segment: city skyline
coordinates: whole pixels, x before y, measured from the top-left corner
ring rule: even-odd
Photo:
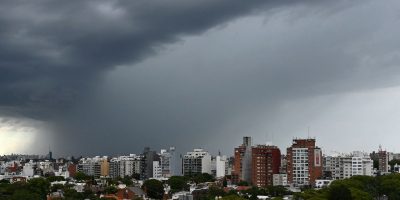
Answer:
[[[0,3],[0,88],[0,154],[48,152],[49,144],[55,155],[79,155],[82,151],[89,155],[139,152],[146,146],[157,149],[175,146],[183,152],[199,146],[214,153],[221,151],[229,155],[245,134],[261,144],[271,142],[282,150],[290,146],[292,138],[315,137],[323,151],[349,152],[356,150],[371,152],[380,146],[392,152],[400,152],[396,142],[399,138],[400,100],[400,28],[397,8],[400,2],[392,0],[383,3],[370,0],[364,1],[256,1],[248,2],[236,1],[166,2],[74,1],[59,3],[44,0],[37,2],[4,1]]]
[[[321,199],[326,199],[327,192],[339,197],[333,199],[359,199],[351,196],[355,193],[346,187],[348,192],[330,190],[343,182],[357,182],[356,186],[366,192],[358,196],[394,197],[390,191],[397,191],[390,185],[386,186],[387,180],[392,179],[390,183],[399,178],[400,168],[400,153],[386,152],[380,147],[378,152],[367,153],[354,150],[351,154],[323,155],[322,150],[317,144],[317,140],[312,138],[297,138],[292,140],[292,144],[286,150],[285,156],[277,146],[254,144],[250,136],[243,136],[242,143],[234,147],[234,156],[227,156],[220,153],[213,155],[204,149],[196,148],[180,155],[174,146],[156,151],[146,147],[141,153],[115,156],[94,156],[55,158],[50,149],[46,156],[30,155],[14,155],[0,156],[0,178],[3,198],[19,196],[17,199],[26,199],[30,196],[35,196],[35,199],[50,199],[61,198],[86,199],[89,195],[93,199],[109,196],[115,199],[135,199],[139,197],[143,199],[186,199],[197,199],[202,196],[211,199],[253,199],[252,196],[258,199],[271,199],[271,197],[286,197],[283,199],[293,199],[297,196],[307,195],[311,191],[312,196],[323,195]],[[371,192],[371,187],[362,186],[363,184],[378,187],[376,183],[371,180],[379,180],[378,184],[392,189],[383,189],[384,193],[377,193]],[[19,185],[9,190],[3,190],[11,185]],[[25,185],[30,185],[28,192],[23,192]],[[33,184],[41,183],[41,190],[37,190],[38,186]],[[218,194],[213,192],[219,188]],[[343,194],[351,197],[343,198]],[[309,189],[303,191],[304,186]]]
[[[202,146],[193,146],[188,149],[177,149],[175,145],[169,146],[165,146],[157,148],[154,148],[149,145],[145,146],[141,149],[137,151],[130,151],[114,153],[92,153],[86,154],[83,152],[75,155],[71,154],[60,155],[53,151],[50,146],[48,148],[46,152],[35,153],[27,152],[19,153],[21,152],[13,152],[6,154],[0,154],[0,156],[38,156],[38,158],[45,158],[50,156],[52,159],[69,158],[92,157],[112,157],[128,155],[138,155],[147,150],[155,151],[158,152],[158,151],[162,152],[172,148],[176,153],[182,156],[186,153],[198,149],[202,150],[208,153],[213,156],[222,155],[227,156],[231,158],[235,157],[237,152],[237,148],[246,146],[245,144],[250,147],[269,147],[276,148],[282,151],[282,156],[286,156],[285,149],[290,148],[296,140],[309,140],[318,141],[318,139],[314,137],[306,136],[308,137],[295,137],[288,139],[288,143],[285,147],[281,147],[274,144],[269,141],[262,143],[254,142],[254,138],[250,136],[244,136],[236,143],[231,145],[233,146],[227,151],[213,151],[209,149]],[[357,152],[368,154],[372,154],[381,151],[389,152],[393,154],[399,154],[399,152],[389,150],[379,145],[378,148],[371,151],[367,151],[360,149],[354,149],[354,148],[349,151],[337,150],[338,151],[325,150],[318,142],[314,145],[320,149],[322,154],[324,157],[337,156],[345,156],[350,155]],[[244,141],[245,137],[251,139],[247,142]]]

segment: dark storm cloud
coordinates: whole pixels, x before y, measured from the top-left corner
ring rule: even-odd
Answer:
[[[212,138],[210,145],[216,147],[221,139],[234,143],[239,135],[250,134],[252,126],[273,121],[279,108],[286,101],[304,97],[395,85],[399,82],[394,78],[398,73],[396,62],[396,34],[389,38],[387,32],[398,33],[392,25],[398,23],[389,21],[394,16],[386,16],[388,8],[380,6],[377,12],[369,1],[233,1],[229,0],[183,1],[160,1],[2,1],[0,8],[0,115],[13,115],[44,120],[55,126],[55,140],[60,152],[114,153],[139,149],[146,145],[182,145],[183,141],[190,140],[186,145],[202,145]],[[270,11],[265,16],[265,25],[261,28],[251,20],[241,22],[232,29],[220,29],[221,35],[211,39],[206,31],[219,25],[225,25],[233,20],[256,12],[264,13]],[[198,35],[201,42],[193,47],[178,46],[186,50],[170,57],[151,57],[169,48],[165,45],[193,39],[190,35]],[[111,81],[104,83],[102,79],[110,73]],[[139,65],[142,60],[156,59]],[[133,66],[128,70],[119,66]],[[85,146],[89,141],[94,146]],[[265,127],[259,126],[257,131]]]
[[[285,4],[285,1],[249,1],[213,1],[208,1],[64,1],[60,2],[52,1],[2,1],[0,8],[0,71],[0,106],[39,118],[49,116],[56,110],[63,109],[76,102],[80,95],[86,92],[103,72],[116,66],[139,61],[149,55],[154,54],[161,45],[179,40],[181,35],[201,33],[209,28],[227,21],[235,17],[248,13],[257,8],[273,8],[277,5]]]
[[[19,118],[32,118],[52,122],[54,117],[62,117],[66,111],[81,104],[82,96],[89,96],[94,89],[105,72],[118,66],[137,62],[159,51],[164,44],[178,41],[182,36],[201,33],[212,27],[222,24],[240,16],[248,14],[255,10],[273,9],[280,5],[284,5],[292,1],[263,1],[259,0],[247,2],[222,0],[218,1],[209,0],[205,1],[60,1],[38,0],[40,1],[2,1],[0,8],[0,108],[1,116],[11,116]]]
[[[195,147],[204,147],[215,152],[219,149],[231,155],[232,147],[240,142],[240,136],[251,135],[257,138],[256,143],[262,143],[275,132],[275,139],[283,149],[293,136],[301,137],[306,135],[307,126],[342,98],[343,94],[362,91],[367,91],[399,84],[398,51],[398,39],[394,38],[400,31],[395,25],[399,23],[395,12],[376,2],[366,1],[352,7],[348,4],[334,8],[322,6],[290,6],[273,13],[240,19],[221,29],[213,29],[197,37],[183,37],[183,42],[167,47],[160,54],[132,67],[122,67],[111,72],[93,99],[83,103],[67,119],[65,131],[71,134],[64,134],[59,144],[78,138],[83,141],[91,141],[99,145],[85,147],[80,143],[68,142],[70,153],[76,149],[85,149],[89,152],[137,152],[145,146],[150,145],[157,148],[173,145],[185,150]],[[359,129],[355,128],[342,134],[357,134]],[[337,121],[355,120],[342,115]],[[325,134],[329,133],[328,127],[319,134]],[[318,134],[320,141],[328,137]],[[360,102],[354,102],[354,108]],[[331,133],[337,137],[341,134]],[[392,32],[393,38],[387,34]]]

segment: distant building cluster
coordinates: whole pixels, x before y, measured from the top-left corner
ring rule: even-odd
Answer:
[[[390,153],[384,150],[380,147],[378,151],[370,154],[359,151],[355,151],[349,154],[339,153],[332,155],[324,155],[321,148],[316,145],[316,140],[312,138],[299,139],[297,138],[293,139],[292,144],[286,150],[286,155],[283,155],[277,146],[269,145],[252,145],[251,137],[243,137],[243,143],[234,149],[234,154],[232,174],[232,182],[237,184],[243,181],[255,186],[262,187],[274,185],[297,187],[307,186],[322,187],[334,180],[344,179],[359,175],[370,176],[392,172],[399,172],[400,168],[399,164],[389,165],[389,161],[400,161],[400,154]]]
[[[393,172],[400,172],[400,166],[395,163],[389,164],[394,160],[400,160],[400,155],[388,152],[379,147],[377,152],[368,153],[356,151],[347,154],[343,153],[336,153],[332,155],[324,155],[322,149],[318,147],[314,138],[295,138],[284,153],[275,145],[257,144],[253,145],[251,137],[243,137],[243,143],[233,149],[233,156],[221,155],[213,155],[204,149],[198,148],[184,154],[178,154],[174,146],[157,152],[146,147],[142,153],[112,157],[104,156],[73,158],[74,157],[53,159],[51,150],[46,156],[30,155],[6,155],[0,157],[0,180],[4,179],[12,181],[26,180],[34,177],[49,176],[61,176],[65,178],[75,177],[78,172],[95,177],[118,178],[129,177],[139,180],[155,179],[166,180],[173,176],[192,176],[207,173],[218,179],[223,179],[230,185],[237,185],[246,184],[260,187],[281,185],[291,187],[311,186],[320,187],[329,183],[333,180],[344,179],[357,175],[372,176]]]

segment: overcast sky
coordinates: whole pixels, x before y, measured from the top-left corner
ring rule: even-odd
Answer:
[[[294,137],[315,137],[325,153],[376,150],[380,144],[387,150],[400,152],[398,145],[400,124],[400,2],[396,0],[374,1],[370,0],[304,1],[234,1],[230,0],[180,1],[56,1],[10,1],[0,2],[0,153],[45,153],[50,146],[56,155],[93,155],[138,153],[146,146],[157,149],[175,146],[181,151],[202,147],[214,153],[219,151],[230,156],[243,136],[252,136],[257,144],[271,143],[279,146],[284,154]]]

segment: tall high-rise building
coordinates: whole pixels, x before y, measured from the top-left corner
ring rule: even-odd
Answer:
[[[160,154],[160,166],[162,170],[162,177],[166,177],[177,176],[181,175],[181,168],[180,170],[181,164],[181,160],[176,152],[176,151],[175,147],[171,147],[167,150],[168,149],[161,149]]]
[[[379,148],[378,155],[379,167],[379,171],[384,173],[388,172],[388,167],[389,155],[387,151],[382,150],[381,145]]]
[[[144,169],[141,174],[142,179],[147,179],[153,176],[153,161],[160,161],[160,158],[158,154],[154,151],[150,150],[150,148],[149,147],[145,147],[143,152],[144,164]]]
[[[235,148],[234,157],[234,164],[232,174],[233,182],[237,183],[241,181],[245,181],[253,185],[261,187],[271,185],[273,184],[273,174],[278,174],[280,170],[281,162],[281,154],[279,149],[277,146],[265,145],[260,145],[252,146],[251,137],[243,137],[243,144]]]
[[[234,162],[232,174],[233,182],[237,183],[240,181],[244,181],[251,182],[251,149],[252,145],[251,141],[251,137],[243,137],[243,141],[242,145],[239,146],[234,149]]]
[[[109,175],[111,178],[115,178],[120,177],[120,160],[116,158],[112,158],[109,163]]]
[[[226,177],[224,176],[228,174],[227,173],[229,165],[228,160],[226,156],[219,153],[217,156],[212,156],[211,161],[211,172],[213,176],[217,178],[221,178]]]
[[[107,177],[108,175],[109,177],[109,164],[108,159],[109,158],[105,157],[106,158],[100,161],[101,165],[100,163],[101,167],[100,165],[101,171],[101,176]]]
[[[219,155],[215,157],[215,161],[216,175],[214,175],[218,178],[224,177],[226,175],[227,167],[227,158],[228,157]]]
[[[316,146],[316,140],[309,138],[307,139],[294,139],[291,146],[287,148],[287,169],[288,183],[297,186],[306,185],[310,185],[314,184],[316,179],[322,177],[322,152],[320,148]]]
[[[49,160],[53,160],[52,152],[53,151],[49,150],[48,157]]]
[[[252,184],[259,187],[269,186],[273,186],[273,175],[279,173],[281,162],[281,152],[277,146],[263,145],[259,145],[252,147],[251,166],[251,177],[252,175],[251,182]]]

